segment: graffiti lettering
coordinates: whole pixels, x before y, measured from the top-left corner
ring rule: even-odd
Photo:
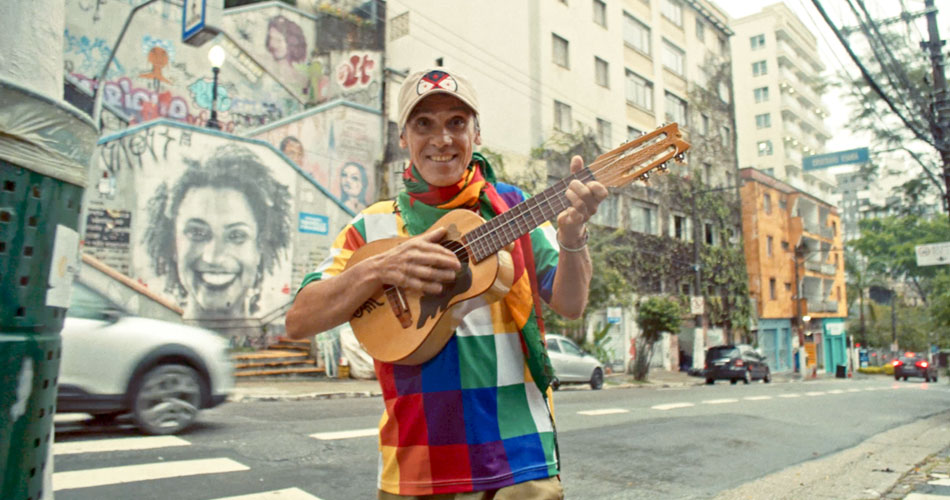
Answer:
[[[142,156],[149,153],[153,159],[158,159],[154,149],[155,129],[150,128],[134,134],[124,137],[118,140],[108,142],[102,145],[99,149],[101,161],[106,169],[113,176],[123,168],[133,169],[143,167]]]
[[[124,77],[116,81],[106,82],[103,88],[103,101],[137,117],[139,121],[146,121],[160,117],[166,117],[178,120],[186,120],[189,113],[188,103],[181,97],[172,95],[170,91],[158,92],[143,88],[133,88],[130,78]]]
[[[372,79],[371,72],[377,62],[371,59],[369,54],[352,54],[348,60],[340,64],[337,68],[337,82],[345,89],[350,89],[356,87],[364,87],[368,85]]]

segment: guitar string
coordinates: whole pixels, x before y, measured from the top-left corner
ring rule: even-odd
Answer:
[[[597,173],[611,168],[619,162],[633,158],[632,164],[640,164],[643,160],[662,155],[662,151],[666,150],[665,159],[661,161],[653,160],[658,163],[662,163],[671,159],[677,154],[681,152],[668,132],[666,137],[648,146],[654,146],[663,142],[672,142],[657,153],[651,153],[647,151],[650,147],[638,151],[627,152],[634,144],[629,143],[623,147],[608,153],[592,162],[585,170],[595,177]],[[494,236],[496,231],[503,231],[510,228],[507,223],[498,228],[492,229],[463,244],[461,248],[452,251],[460,261],[463,255],[467,253],[467,249],[474,246],[483,240]],[[601,177],[597,178],[599,181],[609,183],[628,176],[627,171],[623,170],[617,172],[609,172]],[[545,202],[549,204],[553,201],[563,202],[564,194],[560,193],[550,198],[545,194],[551,189],[547,189],[540,194],[545,198],[539,201],[538,206]],[[583,170],[558,181],[554,186],[585,172]],[[512,218],[516,220],[525,214],[518,214]],[[676,150],[672,153],[667,150],[672,146]]]

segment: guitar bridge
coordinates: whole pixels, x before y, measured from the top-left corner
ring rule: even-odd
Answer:
[[[400,325],[404,328],[409,328],[412,323],[412,316],[404,295],[398,287],[389,287],[384,291],[387,297],[393,313],[399,321]]]

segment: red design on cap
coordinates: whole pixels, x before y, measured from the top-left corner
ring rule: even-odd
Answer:
[[[458,88],[457,81],[450,75],[444,71],[434,70],[427,73],[422,77],[417,86],[417,94],[422,95],[436,89],[446,90],[452,92],[456,92]]]

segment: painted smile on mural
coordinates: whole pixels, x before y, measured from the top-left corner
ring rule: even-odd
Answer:
[[[247,292],[255,285],[256,273],[260,266],[261,256],[258,246],[258,226],[250,205],[244,195],[237,190],[225,188],[202,187],[190,190],[182,199],[175,222],[177,263],[178,271],[182,284],[194,301],[197,309],[226,315],[235,314],[243,310]]]

